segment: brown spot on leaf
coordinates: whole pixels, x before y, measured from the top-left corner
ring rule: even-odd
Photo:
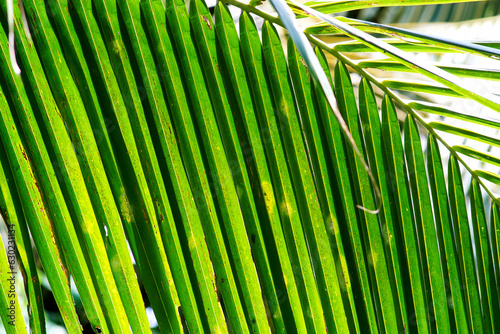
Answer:
[[[210,22],[207,18],[206,16],[202,16],[203,19],[206,23],[209,29],[212,30],[212,28]]]

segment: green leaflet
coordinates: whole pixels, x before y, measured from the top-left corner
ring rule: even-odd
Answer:
[[[15,188],[14,179],[5,177],[11,173],[6,163],[4,171],[4,166],[0,165],[0,214],[5,222],[7,241],[6,245],[0,239],[0,264],[1,268],[0,275],[0,302],[2,323],[8,334],[13,333],[27,333],[24,319],[18,315],[22,313],[19,302],[18,293],[15,286],[16,281],[20,276],[15,266],[16,262],[20,260],[21,264],[20,268],[31,275],[35,268],[34,277],[34,281],[25,285],[25,289],[31,301],[41,301],[36,299],[41,297],[40,287],[37,275],[32,252],[31,245],[26,242],[29,238],[26,227],[25,222],[18,218],[19,200],[16,193],[11,199],[10,195],[9,183]],[[30,319],[30,325],[34,327],[34,332],[45,333],[43,310],[43,302],[33,308],[33,315]],[[0,158],[4,163],[6,160],[6,153],[2,144],[0,142]],[[8,109],[7,101],[1,92],[0,101],[0,107]],[[16,200],[17,208],[14,208],[13,200]],[[40,306],[42,313],[40,314]]]
[[[385,158],[383,154],[381,128],[379,115],[376,100],[372,88],[366,79],[363,79],[359,88],[359,107],[360,119],[365,140],[366,149],[366,153],[370,161],[370,165],[375,172],[375,177],[380,187],[382,206],[379,216],[380,223],[382,227],[382,235],[384,240],[390,278],[393,285],[394,296],[398,301],[402,320],[404,328],[409,328],[408,314],[405,289],[411,286],[408,280],[408,274],[406,264],[403,259],[404,244],[399,224],[396,219],[397,215],[395,208],[392,204],[394,200],[392,188],[393,182],[387,177],[392,175],[386,171],[388,171]]]
[[[265,314],[265,309],[261,294],[261,290],[254,264],[251,257],[250,243],[246,234],[242,212],[245,208],[238,203],[237,189],[231,178],[231,172],[228,159],[220,133],[217,128],[217,123],[202,71],[190,33],[187,10],[183,2],[179,0],[169,0],[166,5],[167,24],[180,59],[181,70],[185,79],[187,92],[190,97],[192,115],[196,120],[205,155],[213,182],[214,194],[219,205],[220,213],[224,227],[237,277],[249,323],[250,330],[263,331],[269,326]]]
[[[201,216],[208,247],[212,255],[212,259],[217,280],[214,284],[220,289],[226,305],[228,321],[232,324],[234,330],[238,332],[244,332],[248,331],[245,317],[235,282],[233,271],[230,264],[226,246],[223,239],[221,228],[211,193],[210,186],[203,163],[201,153],[201,148],[198,143],[193,122],[189,111],[188,102],[184,93],[179,70],[170,39],[165,30],[158,30],[165,24],[164,9],[160,1],[144,2],[142,6],[143,12],[148,23],[147,28],[148,33],[155,46],[154,51],[158,60],[163,85],[172,108],[172,117],[179,139],[180,148],[193,192],[193,196]]]
[[[310,6],[321,12],[326,14],[347,11],[352,10],[356,10],[364,8],[376,7],[391,6],[414,6],[426,4],[430,3],[434,4],[439,3],[444,3],[457,2],[457,0],[442,0],[438,1],[430,0],[421,0],[413,1],[410,3],[404,1],[398,0],[377,0],[373,1],[366,0],[358,1],[342,1],[338,3],[334,2],[313,2],[315,1],[306,2],[306,5]],[[466,0],[459,0],[462,1],[468,1]]]
[[[397,331],[403,328],[402,320],[397,299],[395,299],[396,289],[394,282],[390,280],[386,262],[387,261],[384,249],[382,236],[379,229],[377,215],[370,214],[364,211],[360,216],[359,220],[365,244],[365,249],[369,252],[369,256],[372,266],[370,273],[372,281],[376,282],[375,302],[379,310],[384,309],[384,313],[379,313],[380,321],[379,326],[379,330],[383,332],[392,332]],[[362,137],[358,120],[359,118],[351,82],[345,65],[338,63],[335,69],[335,91],[339,107],[358,147],[363,147],[361,144]],[[370,182],[364,170],[359,161],[352,151],[348,150],[348,157],[351,168],[355,168],[356,172],[352,176],[356,201],[363,207],[376,207],[375,203],[375,199],[371,192],[366,190],[371,188]]]
[[[412,305],[408,307],[409,310],[414,309],[413,313],[408,315],[410,322],[410,330],[416,330],[420,333],[430,333],[430,325],[427,320],[427,315],[428,309],[426,301],[426,284],[424,280],[423,265],[420,256],[414,256],[420,252],[419,247],[413,211],[411,204],[410,185],[406,170],[406,163],[403,158],[404,152],[400,129],[395,107],[390,98],[386,96],[383,101],[382,106],[382,139],[389,176],[388,179],[390,189],[394,199],[394,206],[398,219],[402,226],[402,242],[404,246],[404,256],[408,265],[409,277],[411,288]]]
[[[321,303],[313,274],[312,266],[307,255],[307,246],[298,211],[296,197],[293,189],[291,177],[285,157],[285,152],[280,134],[281,130],[276,116],[273,111],[273,103],[265,70],[267,65],[263,60],[262,47],[257,30],[253,21],[248,15],[243,13],[240,28],[241,40],[240,42],[244,67],[249,78],[258,84],[250,86],[253,101],[265,151],[269,163],[272,180],[272,187],[276,190],[275,195],[277,207],[285,234],[285,239],[293,270],[301,303],[301,310],[296,310],[295,315],[298,311],[299,316],[294,315],[297,328],[306,328],[313,331],[315,327],[314,321],[322,321],[319,316],[322,311]],[[263,185],[263,191],[270,192],[269,185]],[[304,320],[300,317],[300,313],[304,314]],[[264,197],[271,199],[270,194]],[[311,317],[305,316],[310,313]]]
[[[45,319],[40,279],[36,269],[36,265],[26,220],[23,212],[21,203],[15,185],[15,181],[11,171],[3,145],[0,145],[0,161],[3,161],[5,165],[0,165],[0,212],[7,226],[11,228],[12,238],[9,238],[7,244],[7,256],[15,255],[24,280],[24,289],[29,302],[29,324],[33,333],[45,333]],[[21,320],[16,320],[20,328]],[[11,318],[2,316],[2,320]],[[14,259],[7,257],[7,261]],[[9,296],[11,293],[3,294]],[[9,327],[4,324],[5,328]]]
[[[426,302],[429,308],[428,312],[432,312],[434,319],[430,316],[427,318],[430,323],[430,327],[440,332],[446,333],[450,331],[450,324],[448,318],[448,309],[442,306],[447,304],[446,294],[444,286],[443,268],[439,260],[439,254],[438,241],[434,225],[434,221],[432,216],[431,203],[420,138],[416,124],[411,115],[406,118],[404,131],[405,135],[405,154],[408,165],[408,169],[411,188],[412,198],[414,205],[418,237],[424,242],[419,242],[420,253],[422,258],[426,293]]]
[[[328,147],[330,162],[335,172],[338,190],[341,194],[340,199],[342,204],[343,222],[347,228],[350,252],[354,255],[350,262],[355,264],[356,280],[352,279],[354,295],[362,296],[362,299],[358,297],[356,301],[356,307],[360,324],[360,328],[370,328],[371,331],[377,331],[377,325],[375,317],[375,312],[369,285],[368,271],[367,264],[365,260],[365,247],[361,237],[361,233],[359,229],[356,206],[354,200],[351,181],[349,175],[349,166],[343,142],[345,142],[340,131],[340,127],[332,114],[330,107],[319,87],[316,86],[316,94],[325,136],[322,140],[326,140]],[[323,54],[320,60],[325,71],[329,71]],[[321,51],[316,50],[316,54],[322,55]],[[330,74],[326,75],[330,78]]]
[[[75,142],[86,144],[77,147],[80,160],[74,159],[68,152],[72,151],[70,139],[60,134],[59,143],[54,143],[52,147],[61,149],[56,151],[58,172],[68,181],[68,189],[84,189],[76,166],[77,162],[86,161],[86,163],[82,163],[82,175],[87,182],[86,186],[89,190],[89,195],[101,228],[109,228],[109,237],[112,241],[109,243],[108,254],[111,262],[121,269],[113,272],[119,291],[127,306],[131,304],[136,306],[131,308],[126,308],[131,319],[141,319],[143,323],[147,321],[145,312],[141,311],[143,303],[138,284],[133,275],[134,271],[123,231],[119,223],[120,219],[114,200],[101,164],[93,138],[93,132],[89,123],[82,117],[82,109],[72,109],[62,106],[65,120],[79,125],[74,127],[75,131],[71,133]],[[51,111],[50,105],[54,105],[56,101],[50,96],[42,96],[40,103],[47,130],[55,134],[62,126],[62,120],[58,114]],[[45,92],[49,91],[47,82],[42,78],[30,75],[30,81],[34,89]],[[40,66],[34,54],[29,47],[23,45],[26,54],[26,62],[30,62],[30,66],[33,70]],[[60,13],[55,16],[62,32],[66,32],[67,39],[72,29],[62,22]],[[51,13],[57,13],[60,8],[54,5]],[[56,93],[59,101],[65,101],[60,93]],[[132,321],[132,327],[137,330],[137,321]],[[74,44],[69,42],[63,45],[68,47]],[[59,87],[53,80],[52,86]],[[89,210],[83,209],[84,215]],[[76,65],[82,65],[81,61]]]
[[[500,71],[482,69],[478,68],[473,68],[454,66],[449,66],[437,65],[437,67],[446,71],[459,77],[470,78],[479,78],[491,80],[500,80]],[[399,63],[392,60],[381,60],[379,61],[361,61],[358,65],[363,68],[373,68],[383,70],[396,71],[407,72],[411,72],[414,70]]]
[[[238,34],[230,13],[225,5],[219,4],[215,14],[215,30],[217,37],[222,77],[226,85],[229,98],[232,106],[235,123],[239,136],[244,158],[254,193],[253,197],[246,196],[254,199],[259,215],[259,221],[247,219],[247,233],[251,234],[253,252],[260,278],[273,321],[274,329],[278,332],[284,332],[293,328],[293,323],[283,321],[291,318],[295,314],[300,329],[303,324],[303,315],[301,310],[292,269],[279,217],[278,209],[274,194],[261,136],[253,106],[252,99],[241,57]],[[280,294],[288,293],[291,302],[287,303],[280,302]],[[236,184],[244,184],[240,178],[240,173],[237,169],[234,174]],[[271,229],[272,233],[262,233]],[[247,186],[247,192],[252,191]]]
[[[217,299],[216,291],[212,283],[215,279],[204,237],[203,230],[194,199],[182,161],[165,100],[161,90],[160,79],[154,70],[154,62],[152,53],[148,46],[145,32],[139,23],[140,13],[140,4],[132,4],[125,2],[119,2],[119,6],[125,17],[125,21],[139,67],[151,110],[145,110],[146,116],[151,115],[158,131],[159,145],[164,153],[167,170],[170,175],[173,189],[185,231],[186,240],[181,239],[182,246],[187,249],[193,260],[193,269],[197,278],[200,293],[202,297],[204,309],[208,321],[208,327],[214,330],[227,331],[221,307]]]
[[[326,281],[340,282],[337,284],[333,284],[329,287],[331,296],[329,302],[331,306],[323,308],[329,311],[331,308],[335,324],[336,332],[357,331],[354,322],[355,316],[345,311],[351,306],[352,292],[347,290],[351,285],[346,263],[343,244],[338,232],[337,221],[337,217],[330,188],[325,187],[330,183],[325,156],[314,109],[312,85],[310,75],[303,64],[303,59],[298,53],[293,42],[289,39],[288,46],[288,65],[298,104],[298,113],[302,121],[302,130],[311,161],[311,171],[315,176],[315,184],[319,203],[323,213],[324,226],[319,225],[316,230],[317,243],[326,243],[324,237],[328,235],[331,244],[332,254],[335,264],[325,264],[329,266],[336,266],[336,272],[332,271],[331,277],[324,277]],[[330,322],[330,327],[334,326]]]
[[[470,190],[472,227],[474,232],[474,242],[476,251],[477,265],[483,313],[483,322],[485,326],[485,331],[494,333],[500,329],[500,320],[497,315],[500,310],[499,309],[497,290],[495,286],[495,276],[493,264],[492,254],[490,250],[490,239],[487,226],[482,194],[477,181],[473,179]]]
[[[446,290],[448,299],[453,301],[448,306],[450,316],[453,315],[452,324],[453,331],[460,333],[468,333],[468,327],[465,306],[461,287],[463,283],[460,271],[451,219],[450,204],[448,199],[445,180],[439,147],[437,142],[434,136],[430,135],[428,138],[427,155],[427,167],[434,211],[434,215],[437,229],[437,235],[440,246],[441,261],[444,277]]]
[[[296,152],[305,152],[305,146],[303,141],[290,86],[287,76],[287,66],[281,45],[275,30],[266,22],[263,29],[263,49],[266,67],[269,76],[269,80],[276,109],[277,126],[281,131],[284,149],[292,178],[292,184],[297,199],[298,213],[288,209],[289,216],[300,214],[306,239],[312,252],[311,257],[314,270],[320,273],[317,284],[323,289],[329,291],[328,295],[319,295],[322,299],[323,309],[331,307],[329,303],[334,293],[337,301],[340,296],[339,292],[334,286],[338,284],[338,280],[330,279],[326,281],[324,275],[331,275],[332,273],[322,272],[323,261],[332,261],[331,257],[327,256],[329,252],[329,239],[317,238],[317,230],[324,227],[323,219],[315,189],[310,168],[306,159],[300,159]],[[325,319],[327,326],[333,326],[333,313],[328,312],[329,317]],[[325,325],[318,319],[314,324],[320,328]]]
[[[24,205],[25,214],[39,254],[43,257],[43,264],[47,271],[47,277],[51,285],[67,327],[68,333],[77,333],[82,331],[74,307],[73,300],[69,288],[69,282],[66,275],[66,269],[62,264],[61,254],[59,249],[53,241],[55,232],[41,191],[38,184],[38,180],[35,176],[31,161],[16,129],[15,123],[9,108],[5,108],[5,112],[1,113],[0,131],[4,148],[10,163],[16,167],[12,169],[19,195]],[[77,270],[84,261],[80,246],[76,243],[76,251],[72,255],[76,255],[73,262]],[[93,284],[89,276],[87,267],[83,266],[83,276],[88,280],[87,285],[92,288]],[[8,106],[7,101],[1,91],[0,101],[4,107]],[[94,292],[94,300],[97,308],[100,308]],[[75,241],[73,230],[69,239]],[[51,196],[50,200],[54,202],[59,198]],[[56,232],[64,233],[64,226]],[[100,324],[97,319],[92,319],[96,325]],[[102,328],[106,326],[104,321]],[[21,103],[26,101],[20,99]]]
[[[233,114],[229,103],[230,99],[238,98],[229,87],[234,84],[238,89],[238,82],[234,80],[228,84],[230,72],[229,67],[232,62],[224,61],[231,51],[235,52],[234,48],[238,46],[238,37],[233,25],[232,45],[228,45],[224,33],[229,29],[228,22],[233,23],[231,16],[220,4],[216,7],[215,20],[215,27],[210,17],[210,13],[204,4],[196,0],[191,7],[191,26],[193,30],[193,37],[197,42],[197,49],[207,84],[225,151],[236,188],[247,234],[250,238],[252,254],[264,293],[267,297],[275,328],[279,331],[284,329],[283,317],[278,303],[276,290],[271,274],[269,258],[272,253],[266,249],[262,233],[262,227],[256,209],[254,196],[252,192],[249,177],[250,173],[244,161],[248,158],[243,155],[243,148],[239,140],[235,120],[238,116]],[[245,94],[244,90],[236,90],[240,94]],[[228,90],[224,89],[224,78]],[[239,73],[244,73],[241,68]],[[252,106],[251,101],[247,106]],[[216,42],[216,31],[218,38]]]
[[[495,58],[495,43],[466,44],[348,18],[327,19],[332,25],[303,26],[290,10],[305,6],[280,0],[280,18],[265,7],[228,0],[245,10],[239,21],[239,35],[228,7],[218,3],[213,18],[203,1],[161,0],[124,1],[82,0],[40,2],[25,0],[33,41],[23,35],[20,11],[14,6],[16,54],[23,75],[17,77],[9,65],[7,5],[1,4],[0,53],[0,209],[8,223],[16,225],[18,256],[31,309],[30,325],[35,333],[45,332],[40,280],[46,275],[69,334],[92,328],[95,332],[236,333],[265,332],[410,333],[497,332],[499,304],[498,275],[499,233],[498,202],[488,184],[500,184],[500,177],[487,169],[500,163],[494,153],[474,148],[472,144],[454,145],[443,140],[450,134],[499,146],[496,136],[466,125],[498,129],[498,120],[433,103],[417,101],[412,91],[477,100],[495,108],[494,100],[469,88],[470,77],[497,81],[498,73],[490,68],[447,66],[438,61],[428,68],[390,46],[409,52],[442,53],[459,52]],[[393,72],[417,72],[431,77],[430,82],[388,78],[371,68]],[[298,23],[284,56],[283,42],[273,25]],[[346,9],[370,5],[367,1],[346,1],[335,3],[310,3],[312,7]],[[355,40],[330,45],[310,34],[341,33]],[[74,279],[85,313],[79,320],[69,288],[70,276]],[[341,129],[339,111],[364,159],[359,160]],[[31,234],[44,270],[38,270],[30,254]],[[8,285],[2,282],[0,300],[5,321]],[[261,38],[249,12],[265,18]],[[336,57],[334,84],[325,52]],[[469,158],[488,165],[473,171],[465,162]],[[461,183],[464,171],[473,178],[466,194]],[[392,54],[392,59],[373,60],[373,50]],[[442,147],[450,152],[449,169],[443,168]],[[422,132],[417,123],[427,130],[427,150],[421,150]],[[24,333],[24,323],[5,328],[10,333]],[[159,327],[150,329],[148,315],[152,308]],[[372,184],[361,160],[367,160],[375,180]],[[439,122],[422,117],[420,111],[440,116]],[[386,0],[371,2],[378,6],[404,4]],[[380,204],[377,216],[357,208],[376,208]],[[352,70],[364,78],[355,82]],[[407,118],[403,135],[399,122]],[[400,39],[379,38],[379,33]],[[489,223],[484,209],[491,209]],[[447,122],[454,117],[460,126]],[[310,79],[321,77],[321,85]]]
[[[461,175],[459,167],[455,157],[450,156],[448,170],[449,170],[448,185],[451,212],[453,219],[453,228],[455,232],[455,237],[460,266],[463,285],[463,292],[466,297],[467,309],[467,314],[469,327],[482,332],[484,327],[481,314],[479,287],[474,267],[474,260],[472,252],[473,245],[468,221]]]

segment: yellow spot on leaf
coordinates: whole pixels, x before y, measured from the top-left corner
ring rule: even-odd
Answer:
[[[121,46],[119,42],[120,41],[115,40],[112,42],[112,46],[113,52],[114,52],[118,54],[120,53],[122,49],[121,50]]]
[[[283,202],[281,205],[281,211],[285,213],[290,217],[292,216],[293,212],[293,210],[291,206],[288,202]]]
[[[271,214],[273,213],[274,207],[273,203],[275,202],[274,195],[271,183],[267,182],[268,181],[263,181],[261,184],[262,189],[265,203],[266,205],[267,211]]]

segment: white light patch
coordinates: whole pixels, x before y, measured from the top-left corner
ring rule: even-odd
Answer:
[[[149,322],[151,328],[157,327],[158,325],[155,315],[155,314],[152,308],[151,307],[147,307],[146,310],[146,312]]]

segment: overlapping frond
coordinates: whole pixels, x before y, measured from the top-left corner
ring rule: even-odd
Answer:
[[[79,333],[83,326],[96,332],[151,332],[145,307],[152,307],[160,332],[289,332],[310,333],[493,332],[500,330],[498,281],[500,227],[498,189],[499,94],[476,90],[476,82],[482,81],[486,87],[499,78],[498,67],[441,63],[439,55],[450,52],[488,58],[495,65],[500,55],[496,44],[459,42],[353,19],[324,16],[329,13],[363,8],[376,2],[380,6],[405,5],[399,1],[344,1],[302,4],[281,1],[281,19],[266,7],[229,0],[244,10],[237,29],[226,5],[218,3],[213,19],[203,0],[191,0],[188,9],[182,0],[145,0],[138,2],[103,0],[23,1],[33,39],[27,37],[16,5],[14,27],[21,77],[10,66],[7,5],[0,3],[0,212],[9,229],[15,230],[16,253],[29,303],[29,326],[34,333],[45,333],[40,279],[46,276],[68,333]],[[0,314],[6,333],[26,333],[17,296],[8,294],[7,272],[11,259],[0,255]],[[294,25],[285,49],[274,24]],[[459,110],[441,101],[446,96],[471,103],[471,110]],[[86,313],[77,312],[69,281],[73,280]],[[260,34],[249,12],[266,19]],[[28,230],[44,271],[37,271]],[[9,303],[15,303],[15,326],[9,325]],[[322,22],[299,24],[301,16],[319,18]],[[342,41],[325,40],[326,36],[342,36]],[[328,62],[325,54],[334,55],[336,63]],[[416,53],[428,55],[432,61],[424,61]],[[371,209],[379,207],[377,215],[359,208]]]

